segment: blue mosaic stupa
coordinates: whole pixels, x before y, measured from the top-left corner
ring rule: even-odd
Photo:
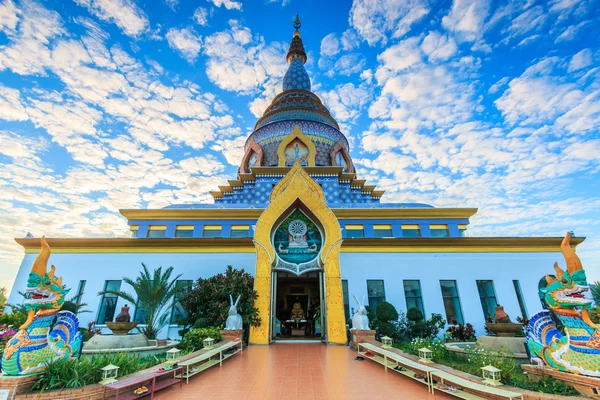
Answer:
[[[403,208],[408,207],[421,208],[430,206],[422,204],[381,204],[380,199],[384,192],[366,184],[365,180],[358,179],[349,151],[349,144],[336,121],[317,95],[312,92],[310,78],[304,66],[307,59],[300,33],[301,23],[297,15],[294,24],[295,31],[286,58],[289,66],[282,83],[282,92],[276,96],[257,123],[245,144],[245,153],[238,171],[238,179],[229,181],[229,186],[219,186],[219,191],[211,192],[215,202],[215,207],[238,208],[264,208],[268,206],[270,193],[273,187],[287,172],[294,163],[299,162],[306,170],[322,187],[326,195],[327,203],[330,207],[361,208],[367,207]],[[210,208],[212,205],[173,205],[168,208]]]

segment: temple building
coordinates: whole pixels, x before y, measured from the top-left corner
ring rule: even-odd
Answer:
[[[494,314],[494,306],[500,303],[511,317],[528,317],[541,309],[538,286],[555,261],[562,260],[559,237],[474,237],[468,234],[469,220],[478,210],[473,208],[437,208],[426,204],[381,202],[385,193],[358,176],[352,160],[349,142],[327,108],[311,90],[311,80],[304,67],[307,57],[299,31],[300,21],[296,18],[295,29],[287,57],[289,68],[283,79],[282,92],[274,98],[248,138],[236,177],[212,192],[215,204],[194,204],[172,205],[162,209],[120,209],[131,229],[131,238],[47,238],[52,251],[51,263],[59,267],[65,284],[79,303],[87,303],[91,313],[80,315],[82,326],[93,320],[100,327],[112,320],[126,301],[109,295],[97,296],[104,289],[120,289],[132,292],[122,281],[122,276],[137,277],[142,262],[150,268],[173,266],[176,274],[182,275],[179,285],[188,287],[199,277],[207,278],[225,270],[228,265],[251,272],[255,276],[256,304],[263,323],[250,331],[250,343],[267,344],[278,340],[310,338],[336,344],[346,343],[347,324],[357,306],[354,296],[372,307],[383,301],[391,302],[400,312],[416,307],[427,317],[434,313],[441,314],[449,324],[472,323],[478,334],[483,334],[486,317]],[[22,303],[18,290],[25,287],[32,263],[40,249],[40,238],[18,238],[17,242],[25,248],[25,254],[8,303]],[[172,306],[167,337],[178,338],[177,322],[183,312],[177,297]],[[143,310],[135,310],[134,319],[140,320]],[[582,237],[571,240],[573,247],[582,242]]]

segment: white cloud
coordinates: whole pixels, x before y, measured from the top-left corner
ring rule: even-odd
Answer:
[[[202,7],[198,7],[195,11],[193,15],[193,18],[196,23],[201,26],[206,26],[208,23],[208,11],[206,8]]]
[[[242,6],[242,3],[231,0],[208,0],[208,1],[213,3],[216,7],[220,7],[223,6],[227,9],[230,10],[232,9],[241,10]]]
[[[28,117],[25,109],[21,103],[19,90],[6,87],[0,84],[0,119],[11,121],[23,121],[29,118]]]
[[[320,49],[321,55],[326,56],[334,56],[340,52],[340,42],[335,33],[330,33],[324,37],[321,41]]]
[[[14,31],[19,20],[19,15],[20,11],[14,4],[12,0],[7,0],[2,4],[0,4],[0,30],[5,31]]]
[[[569,63],[568,70],[569,73],[575,71],[576,71],[589,66],[593,64],[592,57],[592,53],[590,49],[584,49],[579,52],[572,57]]]
[[[279,79],[283,76],[288,67],[285,59],[286,49],[282,43],[274,43],[267,45],[261,36],[253,37],[250,29],[242,26],[236,21],[231,21],[231,29],[213,34],[205,38],[204,45],[204,54],[208,56],[207,69],[207,74],[210,80],[222,89],[246,93],[253,93],[263,88],[269,78],[273,77]]]
[[[239,165],[244,155],[244,148],[246,137],[242,136],[236,137],[238,138],[230,139],[216,140],[214,145],[210,147],[213,150],[222,154],[226,159],[229,164],[234,165]]]
[[[454,55],[458,49],[456,44],[453,38],[443,35],[436,31],[432,31],[424,38],[420,48],[427,54],[430,62],[445,61]]]
[[[87,7],[88,11],[101,20],[116,24],[126,35],[136,37],[149,30],[149,22],[145,13],[131,0],[73,0],[81,6]]]
[[[384,44],[387,42],[389,33],[394,38],[398,38],[403,36],[410,31],[413,25],[422,19],[430,11],[428,1],[424,0],[354,0],[350,13],[350,23],[357,33],[372,46],[380,42]]]
[[[490,4],[488,0],[453,0],[452,8],[448,14],[442,18],[442,24],[445,28],[454,33],[459,41],[473,42],[482,37],[484,32],[484,22],[489,13]]]
[[[337,85],[335,89],[325,92],[320,92],[318,97],[321,97],[325,104],[338,122],[347,122],[352,123],[361,115],[371,98],[371,92],[366,85],[362,85],[356,86],[351,83],[341,85]]]
[[[206,156],[199,156],[185,159],[179,162],[182,169],[191,174],[212,175],[223,172],[226,167],[220,162],[212,155]]]
[[[560,33],[555,40],[555,43],[559,43],[569,41],[575,39],[578,34],[583,28],[591,23],[591,21],[582,21],[577,24],[569,26]]]
[[[360,39],[355,30],[350,28],[343,32],[341,39],[341,43],[344,50],[349,51],[353,50],[359,47],[360,43]]]
[[[201,38],[195,35],[191,28],[185,28],[181,29],[171,28],[167,33],[166,37],[170,47],[177,52],[190,63],[194,63],[201,49]]]

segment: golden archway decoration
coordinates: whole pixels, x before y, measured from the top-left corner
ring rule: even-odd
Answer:
[[[297,139],[307,146],[308,152],[308,157],[307,162],[308,166],[315,166],[315,160],[317,151],[315,146],[308,136],[303,133],[298,126],[295,126],[291,133],[286,137],[284,139],[280,144],[277,151],[278,157],[278,166],[286,166],[286,162],[285,151],[288,145],[293,141]]]
[[[254,236],[254,240],[257,257],[256,261],[255,288],[258,294],[255,304],[259,311],[259,316],[262,322],[260,327],[251,327],[250,340],[251,344],[268,344],[270,336],[271,275],[277,259],[271,238],[273,229],[292,207],[302,206],[309,210],[323,230],[324,240],[319,260],[324,267],[325,282],[326,324],[328,342],[334,344],[342,344],[346,343],[345,321],[343,303],[339,255],[342,240],[340,226],[336,217],[329,207],[325,204],[325,197],[321,188],[304,170],[299,163],[295,163],[293,167],[275,187],[272,192],[271,203],[258,219]]]

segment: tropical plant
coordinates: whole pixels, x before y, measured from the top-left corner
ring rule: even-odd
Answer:
[[[596,306],[600,306],[600,282],[598,281],[596,281],[596,282],[590,285],[590,288],[592,296],[596,305]]]
[[[217,342],[222,341],[221,328],[219,327],[208,327],[206,328],[192,329],[186,333],[183,339],[178,346],[179,349],[185,352],[191,352],[199,350],[203,348],[203,341],[207,338],[213,338]]]
[[[84,293],[83,292],[78,296],[74,296],[64,302],[61,308],[61,311],[70,311],[78,315],[84,313],[91,313],[92,311],[84,308],[88,306],[88,303],[77,302],[82,297]]]
[[[168,267],[163,274],[162,267],[156,268],[151,275],[145,264],[141,263],[143,268],[138,277],[134,280],[127,277],[123,277],[123,281],[131,286],[135,292],[135,297],[129,293],[123,291],[109,290],[100,292],[99,295],[112,294],[122,298],[134,304],[145,312],[142,313],[142,323],[146,326],[141,331],[150,339],[155,339],[159,331],[168,322],[169,314],[165,309],[175,295],[181,288],[177,287],[176,283],[181,274],[171,279],[173,271],[173,267]]]
[[[0,287],[0,309],[2,309],[5,305],[7,301],[7,291],[6,287]]]
[[[165,355],[141,357],[125,353],[118,353],[109,355],[95,356],[91,360],[84,358],[78,359],[56,359],[49,362],[43,372],[37,376],[34,384],[33,389],[43,392],[48,390],[68,388],[75,388],[97,383],[102,379],[102,368],[110,364],[115,365],[119,367],[119,376],[125,376],[161,363],[166,360]]]
[[[254,277],[243,270],[234,269],[232,266],[228,266],[225,272],[206,279],[198,279],[190,292],[188,292],[182,302],[187,315],[180,323],[186,326],[182,333],[184,333],[200,319],[203,319],[203,326],[224,326],[227,318],[230,305],[230,294],[236,297],[241,296],[237,308],[238,313],[242,316],[245,330],[250,326],[259,326],[261,322],[257,309],[254,305],[254,301],[258,296],[254,288]]]
[[[456,340],[462,342],[468,342],[476,340],[474,327],[469,323],[465,324],[467,325],[462,324],[451,326],[447,329],[446,334],[445,333],[446,338]]]

